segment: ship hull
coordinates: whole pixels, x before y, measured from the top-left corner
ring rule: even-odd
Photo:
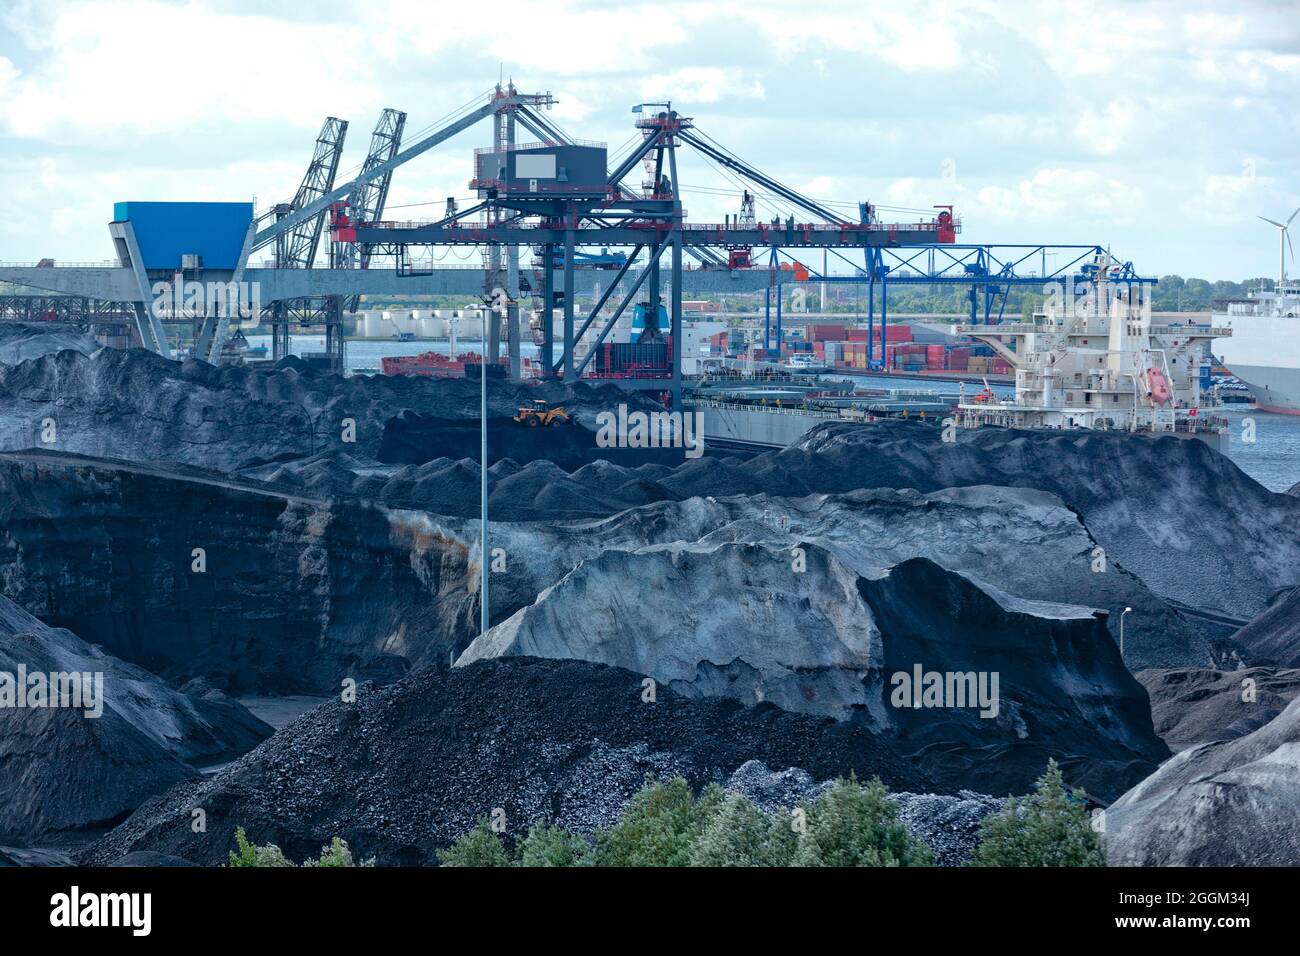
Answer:
[[[1250,388],[1261,411],[1300,416],[1300,319],[1284,316],[1216,315],[1215,323],[1232,327],[1232,336],[1216,342],[1216,352],[1221,350],[1223,363],[1233,374]]]
[[[1256,399],[1256,406],[1261,411],[1283,414],[1300,415],[1300,368],[1233,363],[1226,365],[1241,381],[1249,386]]]

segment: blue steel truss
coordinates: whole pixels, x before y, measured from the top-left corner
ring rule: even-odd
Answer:
[[[864,249],[865,266],[857,265],[834,249],[827,250],[854,269],[851,275],[822,274],[802,263],[809,277],[798,279],[779,267],[778,249],[773,248],[769,267],[775,276],[765,295],[764,349],[771,348],[773,288],[776,292],[775,347],[779,351],[782,341],[782,287],[789,282],[868,285],[868,364],[878,368],[883,363],[888,317],[888,289],[890,285],[964,285],[969,288],[970,324],[994,324],[1002,321],[1010,287],[1064,283],[1080,290],[1096,281],[1099,263],[1109,263],[1107,281],[1129,287],[1155,286],[1157,278],[1138,275],[1131,261],[1118,261],[1100,245],[1006,244],[920,244],[901,247],[875,247]],[[880,290],[880,355],[875,350],[875,309],[877,285]]]

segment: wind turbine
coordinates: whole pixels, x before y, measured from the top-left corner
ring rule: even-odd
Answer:
[[[1280,258],[1279,291],[1286,282],[1285,254],[1289,247],[1294,261],[1294,251],[1289,234],[1289,226],[1300,212],[1300,207],[1288,219],[1285,224],[1260,216],[1256,217],[1266,222],[1273,225],[1279,229],[1279,254]]]

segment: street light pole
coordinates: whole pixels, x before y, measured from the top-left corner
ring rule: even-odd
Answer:
[[[488,495],[487,404],[487,366],[488,318],[491,308],[484,308],[482,315],[482,351],[480,368],[481,388],[481,463],[480,498],[481,522],[480,585],[481,608],[480,613],[480,634],[485,634],[489,628],[489,604]]]
[[[1126,607],[1121,614],[1119,631],[1120,633],[1120,643],[1121,659],[1123,659],[1124,651],[1124,619],[1125,615],[1133,610],[1131,607]]]

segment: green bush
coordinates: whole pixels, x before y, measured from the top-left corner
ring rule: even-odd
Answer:
[[[438,851],[438,857],[441,865],[453,867],[505,867],[511,865],[511,861],[497,833],[493,831],[485,819],[471,830],[459,838],[447,849]]]
[[[229,853],[227,867],[295,867],[294,863],[274,844],[258,846],[250,842],[243,827],[237,827],[235,835],[237,850]],[[357,864],[346,841],[336,836],[331,843],[323,848],[319,860],[305,860],[303,867],[351,867],[355,866],[372,867],[376,862],[371,858]]]
[[[789,819],[783,815],[769,816],[741,794],[726,793],[691,846],[690,865],[698,867],[741,867],[789,865],[795,846],[795,835]]]
[[[968,866],[1060,867],[1105,866],[1105,859],[1099,836],[1091,827],[1082,790],[1067,792],[1060,769],[1055,760],[1050,760],[1045,773],[1037,782],[1035,792],[1024,798],[1010,797],[998,812],[986,818],[981,825],[980,843]]]
[[[355,862],[351,850],[346,842],[337,836],[332,839],[331,844],[323,847],[319,859],[304,861],[303,867],[372,867],[376,864],[374,858],[365,859],[359,864]]]
[[[614,826],[596,835],[596,866],[689,866],[692,845],[713,810],[721,803],[723,792],[716,784],[706,789],[698,802],[686,780],[679,777],[664,783],[650,781],[631,799]]]
[[[592,856],[590,847],[582,837],[555,826],[539,823],[533,825],[519,847],[519,865],[527,867],[570,867],[590,865]]]
[[[848,780],[838,779],[810,808],[805,808],[806,826],[799,835],[793,863],[798,866],[860,867],[865,866],[933,866],[933,855],[925,844],[911,836],[899,819],[896,805],[888,799],[888,791],[877,777],[863,788],[852,775]]]
[[[677,778],[662,783],[651,780],[631,798],[615,825],[596,834],[594,850],[581,836],[543,823],[534,824],[519,845],[517,866],[581,866],[933,866],[933,854],[925,844],[911,836],[879,778],[861,786],[854,776],[837,781],[813,803],[796,811],[767,814],[742,795],[710,785],[696,798],[686,780]],[[980,846],[970,865],[1058,866],[1105,865],[1098,838],[1089,826],[1082,793],[1066,794],[1057,765],[1051,761],[1034,794],[1023,800],[1012,799],[982,825]],[[501,839],[484,821],[437,855],[445,866],[508,866],[513,864]],[[275,848],[248,848],[240,830],[241,855]]]
[[[286,858],[280,849],[273,844],[258,846],[250,842],[243,827],[237,827],[235,835],[238,850],[229,852],[227,867],[294,867],[293,862]]]

